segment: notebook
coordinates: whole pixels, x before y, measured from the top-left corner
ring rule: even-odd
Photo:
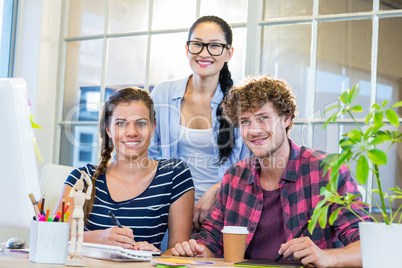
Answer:
[[[281,260],[277,262],[273,261],[275,260],[257,259],[249,259],[244,261],[235,263],[234,266],[247,267],[262,267],[283,268],[299,268],[304,266],[299,262],[285,260]]]
[[[155,256],[159,256],[160,252],[147,251],[126,249],[118,246],[113,246],[100,244],[88,243],[83,242],[81,247],[80,256],[101,259],[107,260],[122,261],[149,261]]]

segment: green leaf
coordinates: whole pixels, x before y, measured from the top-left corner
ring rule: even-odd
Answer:
[[[385,165],[387,162],[387,158],[386,154],[382,151],[378,149],[373,149],[367,152],[368,159],[369,158],[374,164],[379,165]]]
[[[350,132],[346,133],[347,137],[349,137],[351,140],[359,142],[361,141],[362,134],[359,130],[355,129],[351,130]]]
[[[376,145],[386,142],[390,140],[390,136],[389,138],[387,135],[380,135],[376,137],[369,143],[369,144],[373,146]]]
[[[384,100],[382,103],[382,104],[383,109],[388,102],[388,100]]]
[[[383,119],[383,113],[381,112],[376,112],[374,115],[374,124],[377,125],[381,124]]]
[[[325,110],[321,115],[322,116],[328,112],[329,111],[333,109],[338,108],[338,109],[343,107],[340,105],[334,105],[330,107]]]
[[[339,143],[339,144],[342,148],[345,147],[350,146],[356,144],[356,141],[354,141],[350,139],[342,139]]]
[[[389,108],[392,108],[401,107],[402,105],[402,101],[400,101],[394,104]]]
[[[357,181],[361,184],[366,184],[369,172],[369,167],[368,162],[365,156],[363,155],[361,155],[358,160],[357,162],[356,171],[356,177]]]
[[[339,100],[346,105],[350,102],[348,102],[349,96],[349,95],[348,91],[345,91],[340,95]]]
[[[315,227],[317,223],[318,218],[317,215],[316,210],[314,210],[313,214],[310,221],[309,220],[308,229],[309,233],[312,234]]]
[[[366,131],[363,138],[365,140],[367,140],[371,133],[374,127],[373,125],[370,125]]]
[[[365,119],[365,124],[368,124],[373,116],[374,112],[369,112],[371,113],[368,113]]]
[[[321,228],[324,229],[326,226],[328,218],[328,210],[329,206],[324,206],[321,210],[318,221]]]
[[[359,85],[360,84],[356,84],[350,91],[349,96],[349,103],[353,103],[354,100],[358,94],[360,90]]]
[[[363,110],[362,106],[358,105],[352,107],[349,109],[353,112],[358,113],[363,112]]]
[[[399,119],[397,113],[393,110],[389,109],[385,111],[387,119],[391,122],[390,123],[396,127],[400,126],[399,125]]]
[[[332,122],[335,122],[338,116],[336,112],[335,114],[331,115],[326,121],[323,125],[322,128],[322,129],[326,129],[327,125]]]
[[[382,123],[381,124],[377,124],[373,126],[372,133],[374,134],[381,131],[378,131],[384,126],[387,124]]]
[[[374,103],[371,107],[372,109],[381,110],[381,108],[378,104]]]

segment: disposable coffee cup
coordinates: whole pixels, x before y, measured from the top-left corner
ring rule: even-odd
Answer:
[[[249,233],[247,227],[237,226],[225,226],[222,230],[223,237],[224,259],[225,262],[239,262],[244,260],[244,256],[246,247],[247,236]]]

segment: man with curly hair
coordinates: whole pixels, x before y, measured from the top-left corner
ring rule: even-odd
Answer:
[[[213,257],[220,257],[224,254],[221,230],[223,226],[246,226],[249,231],[245,257],[257,259],[274,259],[280,253],[285,258],[292,258],[299,261],[304,265],[311,264],[317,267],[362,267],[359,232],[358,227],[359,217],[365,220],[370,220],[361,210],[356,211],[357,216],[347,210],[341,210],[333,226],[328,225],[323,229],[317,226],[311,235],[306,230],[300,238],[294,238],[311,217],[314,208],[320,200],[320,188],[328,184],[329,174],[324,174],[322,162],[327,153],[297,145],[287,137],[297,112],[295,98],[288,84],[280,80],[266,76],[248,80],[245,84],[232,88],[222,104],[224,114],[240,131],[244,142],[254,156],[239,162],[228,169],[222,181],[215,206],[211,210],[200,232],[194,239],[177,244],[171,251],[174,255]],[[347,167],[343,166],[339,173],[338,194],[343,195],[347,192],[358,194],[357,187]],[[335,204],[330,207],[328,215],[340,207]]]

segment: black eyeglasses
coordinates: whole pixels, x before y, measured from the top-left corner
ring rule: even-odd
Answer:
[[[220,56],[223,52],[224,48],[228,48],[228,50],[231,46],[230,44],[226,44],[215,42],[208,43],[204,43],[197,41],[187,41],[187,44],[189,53],[193,54],[197,54],[201,53],[205,45],[209,54],[213,56]]]

